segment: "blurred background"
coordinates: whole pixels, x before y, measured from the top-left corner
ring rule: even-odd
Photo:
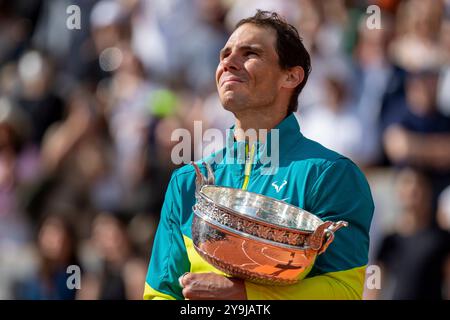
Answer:
[[[217,128],[223,131],[234,123],[232,114],[222,110],[215,88],[214,76],[219,53],[237,20],[254,14],[257,8],[277,11],[298,29],[312,57],[312,73],[299,101],[298,119],[305,135],[349,157],[363,169],[371,185],[376,207],[371,233],[370,264],[376,265],[381,274],[381,283],[368,277],[365,299],[450,299],[450,80],[450,1],[444,0],[324,0],[77,0],[0,0],[0,299],[141,299],[151,248],[168,179],[175,166],[169,157],[172,149],[171,132],[179,127],[193,131],[193,120],[203,120],[203,129]],[[68,290],[66,268],[71,264],[80,265],[82,274],[81,290]],[[381,29],[369,29],[367,7],[374,4],[381,8]],[[71,4],[80,7],[80,29],[70,30],[65,24],[73,12],[65,12]],[[201,148],[201,141],[193,140],[193,149]]]

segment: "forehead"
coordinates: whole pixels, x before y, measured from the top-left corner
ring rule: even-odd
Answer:
[[[276,36],[276,31],[269,27],[258,26],[251,23],[247,23],[242,25],[234,31],[226,43],[225,47],[238,47],[248,45],[257,45],[265,49],[273,49],[275,52]]]

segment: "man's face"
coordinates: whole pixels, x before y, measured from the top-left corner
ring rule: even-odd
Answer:
[[[433,112],[435,108],[435,101],[437,86],[437,77],[431,75],[427,75],[422,77],[412,77],[407,80],[406,87],[406,91],[407,99],[409,103],[409,107],[412,112],[419,115],[425,115]]]
[[[241,26],[233,32],[225,46],[220,53],[220,62],[217,68],[216,75],[216,83],[218,90],[220,99],[225,109],[234,112],[242,111],[247,109],[268,107],[276,103],[282,95],[290,94],[290,92],[282,91],[282,78],[284,74],[278,63],[278,56],[275,49],[276,43],[276,31],[271,29],[261,27],[248,23]]]

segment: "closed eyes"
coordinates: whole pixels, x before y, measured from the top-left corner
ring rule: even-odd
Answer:
[[[252,46],[243,46],[245,47],[241,47],[240,50],[242,52],[242,56],[247,57],[255,56],[259,56],[261,51],[260,49],[252,48]],[[224,48],[226,49],[222,49],[220,53],[220,59],[221,61],[227,57],[231,54],[231,50],[228,48]]]
[[[244,54],[245,57],[248,57],[253,55],[258,56],[258,55],[259,54],[254,51],[246,51]]]

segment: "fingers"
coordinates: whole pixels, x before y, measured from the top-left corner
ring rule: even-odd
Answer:
[[[214,284],[223,276],[219,276],[213,273],[204,273],[200,274],[196,273],[184,273],[179,279],[180,284],[183,288],[182,292],[183,296],[187,299],[210,299],[214,297],[214,292],[217,286]]]
[[[195,275],[191,273],[187,272],[183,274],[179,279],[180,286],[183,288],[182,293],[186,300],[187,299],[195,299],[194,291],[191,285],[192,283],[193,278]]]
[[[243,300],[247,299],[244,281],[237,279],[227,277],[213,273],[184,273],[179,279],[180,286],[183,288],[182,293],[186,299],[195,300],[209,300],[211,299],[224,300],[234,299]]]
[[[183,288],[184,288],[186,284],[183,281],[184,277],[190,273],[188,272],[186,272],[178,278],[179,285]]]
[[[195,281],[196,277],[195,273],[186,272],[183,275],[179,277],[178,281],[181,287],[183,288],[182,293],[186,300],[187,299],[197,299],[199,298],[197,290],[198,282],[199,281]]]
[[[182,293],[186,300],[192,300],[199,299],[198,295],[196,295],[192,289],[193,288],[187,287],[189,288],[183,288]]]

